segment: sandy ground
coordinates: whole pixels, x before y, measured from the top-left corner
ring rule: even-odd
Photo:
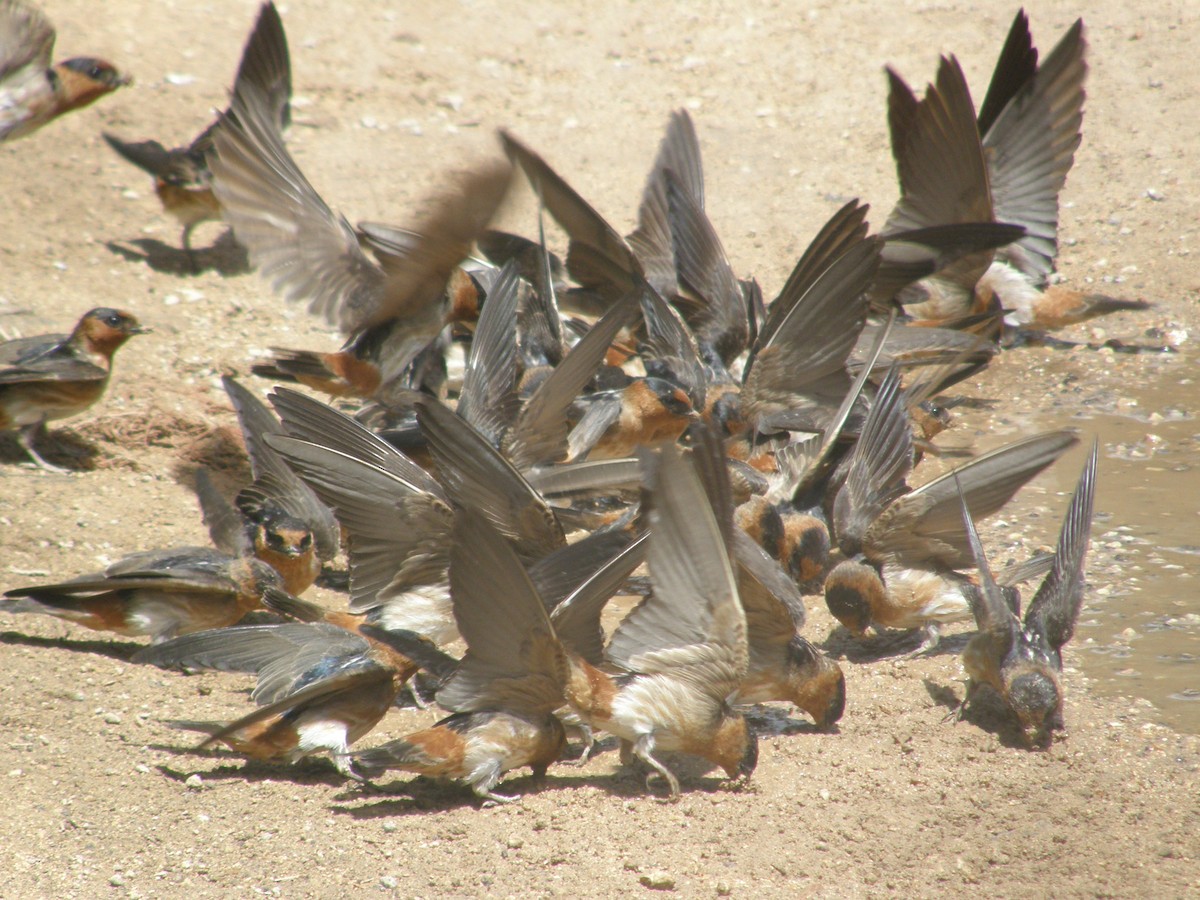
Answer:
[[[6,808],[0,820],[0,896],[343,896],[353,889],[407,896],[608,896],[658,890],[699,897],[930,895],[970,890],[1003,895],[1178,896],[1200,890],[1199,740],[1158,725],[1148,703],[1097,696],[1067,652],[1067,738],[1043,754],[1018,749],[1002,717],[985,709],[956,726],[942,720],[961,692],[958,636],[932,657],[906,661],[890,646],[828,643],[848,673],[848,711],[835,735],[760,709],[780,733],[765,739],[752,791],[724,792],[714,775],[683,766],[686,793],[676,806],[659,803],[617,761],[611,742],[585,769],[557,766],[540,792],[521,776],[510,787],[528,795],[515,806],[480,811],[461,790],[415,783],[411,795],[368,795],[344,784],[323,761],[294,769],[249,765],[223,752],[197,755],[161,719],[231,717],[246,709],[245,679],[215,675],[183,677],[127,663],[136,642],[115,641],[46,619],[0,617],[0,769]],[[299,0],[284,6],[298,98],[289,144],[314,183],[347,217],[407,222],[443,171],[497,152],[493,129],[504,124],[540,150],[623,231],[632,223],[639,191],[670,109],[686,105],[696,120],[706,160],[708,209],[738,273],[755,273],[771,297],[818,225],[850,196],[872,201],[879,223],[896,196],[885,125],[885,62],[919,85],[933,75],[938,52],[957,52],[979,97],[1015,8],[995,3],[774,3],[561,3],[354,4],[371,11],[347,16],[347,4]],[[63,330],[92,305],[126,306],[156,330],[123,350],[106,401],[56,431],[47,453],[80,473],[52,476],[25,465],[13,440],[0,441],[0,579],[8,586],[87,571],[133,550],[206,540],[194,502],[178,473],[225,450],[231,415],[215,378],[271,344],[333,347],[333,333],[269,293],[217,224],[197,231],[204,271],[186,272],[174,223],[161,215],[147,180],[106,150],[99,130],[184,143],[222,102],[256,6],[247,0],[198,3],[54,0],[60,52],[106,55],[136,74],[137,85],[28,139],[0,148],[1,326],[9,334]],[[1102,322],[1108,335],[1140,339],[1148,329],[1196,328],[1199,281],[1190,257],[1199,207],[1196,10],[1187,2],[1161,2],[1145,14],[1115,0],[1096,0],[1086,11],[1092,50],[1085,137],[1064,197],[1060,269],[1071,283],[1119,279],[1109,290],[1155,301],[1155,309]],[[1189,378],[1195,366],[1186,352],[1168,360],[1027,349],[999,360],[974,389],[1007,405],[962,421],[954,439],[986,448],[1072,413],[1087,396],[1119,394],[1125,379]],[[1000,557],[1051,542],[1079,461],[1041,479],[986,537]],[[1083,7],[1040,1],[1031,9],[1035,38],[1046,50]],[[1093,590],[1119,590],[1124,559],[1108,546],[1095,549]],[[432,718],[433,713],[397,712],[365,744]],[[815,596],[808,635],[823,641],[831,622]],[[531,234],[527,208],[509,223]]]

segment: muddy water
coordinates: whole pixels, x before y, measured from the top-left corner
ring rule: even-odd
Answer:
[[[1010,507],[979,524],[993,564],[1005,565],[1054,546],[1065,510],[1094,436],[1100,441],[1097,494],[1088,569],[1089,592],[1065,663],[1082,669],[1094,688],[1105,694],[1148,699],[1161,723],[1200,734],[1200,359],[1189,354],[1137,355],[1024,348],[1007,352],[967,395],[997,400],[989,409],[955,411],[956,426],[937,442],[986,450],[1028,434],[1064,428],[1079,431],[1081,444],[1019,494]],[[620,598],[607,608],[605,623],[611,630],[638,599]],[[952,463],[930,461],[913,482],[922,483]],[[1037,588],[1032,582],[1021,589],[1026,603]],[[820,629],[808,629],[807,636],[820,643]]]
[[[1034,431],[1077,426],[1086,443],[1097,435],[1101,449],[1089,571],[1089,591],[1076,633],[1073,659],[1101,692],[1149,699],[1165,723],[1200,734],[1200,515],[1200,367],[1196,358],[1186,353],[1168,356],[1128,356],[1080,351],[1062,353],[1030,351],[1039,363],[1030,380],[1051,385],[1044,399],[1029,397],[1017,428]],[[1056,465],[1047,485],[1060,496],[1047,497],[1037,539],[1052,546],[1067,498],[1081,469],[1085,450],[1083,445]],[[1023,365],[1013,350],[999,365]]]

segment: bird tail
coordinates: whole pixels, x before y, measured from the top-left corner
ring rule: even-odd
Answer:
[[[137,142],[126,142],[105,131],[102,135],[107,144],[124,159],[155,178],[166,178],[169,173],[172,160],[171,153],[159,142],[152,140]]]

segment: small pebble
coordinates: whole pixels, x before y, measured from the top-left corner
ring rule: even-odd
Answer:
[[[190,790],[197,791],[202,790],[205,786],[203,780],[199,774],[191,774],[185,781],[185,786]]]
[[[675,879],[669,874],[665,872],[653,872],[640,876],[639,883],[653,890],[664,890],[671,891],[675,890],[676,884]]]
[[[110,885],[117,887],[125,885],[125,877],[120,873],[114,873],[109,880]]]
[[[1165,200],[1165,195],[1153,188],[1147,188],[1144,195],[1149,199],[1157,202]]]
[[[399,880],[396,876],[390,875],[380,877],[379,882],[382,887],[389,890],[395,890],[399,885]]]

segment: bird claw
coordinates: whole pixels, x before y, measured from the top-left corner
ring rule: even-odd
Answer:
[[[520,799],[518,796],[504,795],[493,792],[489,792],[483,795],[484,799],[480,808],[491,808],[505,804],[514,803]]]
[[[938,647],[940,640],[940,631],[934,624],[921,628],[917,633],[922,636],[920,642],[915,649],[904,655],[905,659],[914,659],[929,653]]]
[[[648,792],[653,793],[653,782],[660,779],[666,783],[668,790],[668,795],[662,799],[664,802],[675,803],[679,801],[681,794],[678,781],[656,770],[647,774],[645,778],[645,786]]]
[[[67,475],[73,474],[72,470],[58,466],[47,461],[43,457],[30,447],[26,447],[25,449],[37,467],[44,471],[54,474]]]

